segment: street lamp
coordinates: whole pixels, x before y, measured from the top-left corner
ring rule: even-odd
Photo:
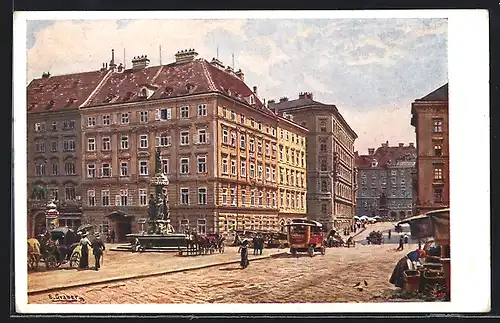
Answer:
[[[59,211],[57,210],[57,206],[52,199],[47,204],[45,213],[46,217],[46,226],[48,230],[52,230],[58,227],[59,225]]]

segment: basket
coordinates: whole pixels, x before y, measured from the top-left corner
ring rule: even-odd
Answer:
[[[429,263],[440,263],[440,261],[441,257],[437,256],[435,256],[427,255],[425,259],[426,262]]]
[[[424,283],[423,284],[425,289],[428,289],[433,287],[437,285],[441,286],[445,286],[446,284],[444,273],[443,271],[429,270],[425,270],[427,271],[424,271],[422,276],[423,276]]]
[[[403,272],[403,277],[405,289],[406,292],[411,293],[417,292],[419,290],[420,278],[420,272],[415,270],[407,270]]]
[[[433,270],[442,271],[443,269],[443,267],[441,263],[434,263],[430,262],[432,263],[426,263],[422,266],[426,269],[429,270]]]

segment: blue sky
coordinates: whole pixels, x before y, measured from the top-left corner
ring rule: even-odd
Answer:
[[[268,100],[286,96],[293,100],[302,91],[313,92],[315,100],[335,104],[359,136],[355,146],[363,153],[370,147],[376,147],[387,140],[392,144],[415,142],[414,130],[410,125],[410,103],[448,82],[447,51],[447,19],[327,19],[301,20],[252,19],[245,20],[128,20],[28,21],[27,45],[28,53],[28,82],[49,70],[53,74],[63,74],[97,69],[110,59],[110,49],[114,48],[119,62],[123,61],[123,52],[125,48],[125,61],[129,66],[132,56],[147,54],[153,65],[159,64],[159,46],[162,45],[162,63],[172,62],[174,53],[183,48],[195,48],[203,58],[210,60],[219,52],[219,59],[226,65],[232,65],[232,53],[236,69],[241,68],[250,87],[256,85],[260,96]]]

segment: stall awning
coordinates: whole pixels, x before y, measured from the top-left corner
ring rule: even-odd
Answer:
[[[418,238],[434,237],[437,244],[444,245],[448,245],[449,243],[450,230],[449,223],[449,208],[431,211],[430,211],[423,215],[414,216],[398,222],[398,225],[407,223],[410,224],[412,236]]]
[[[126,213],[126,212],[120,210],[116,210],[107,215],[107,217],[112,218],[133,218],[134,216],[134,215]]]

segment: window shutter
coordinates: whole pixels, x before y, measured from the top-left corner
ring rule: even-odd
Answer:
[[[160,109],[156,109],[155,112],[155,120],[160,120],[161,118],[161,111]]]
[[[115,198],[115,206],[121,206],[121,197],[120,195],[116,195]]]
[[[156,147],[160,147],[160,137],[155,137],[155,145]]]
[[[166,138],[167,142],[167,146],[171,146],[171,136],[167,136]]]
[[[206,144],[210,144],[210,133],[206,132]]]
[[[172,117],[172,108],[168,108],[167,111],[167,118],[169,121]]]
[[[113,175],[112,171],[112,167],[110,165],[109,170],[109,177],[112,177]]]

